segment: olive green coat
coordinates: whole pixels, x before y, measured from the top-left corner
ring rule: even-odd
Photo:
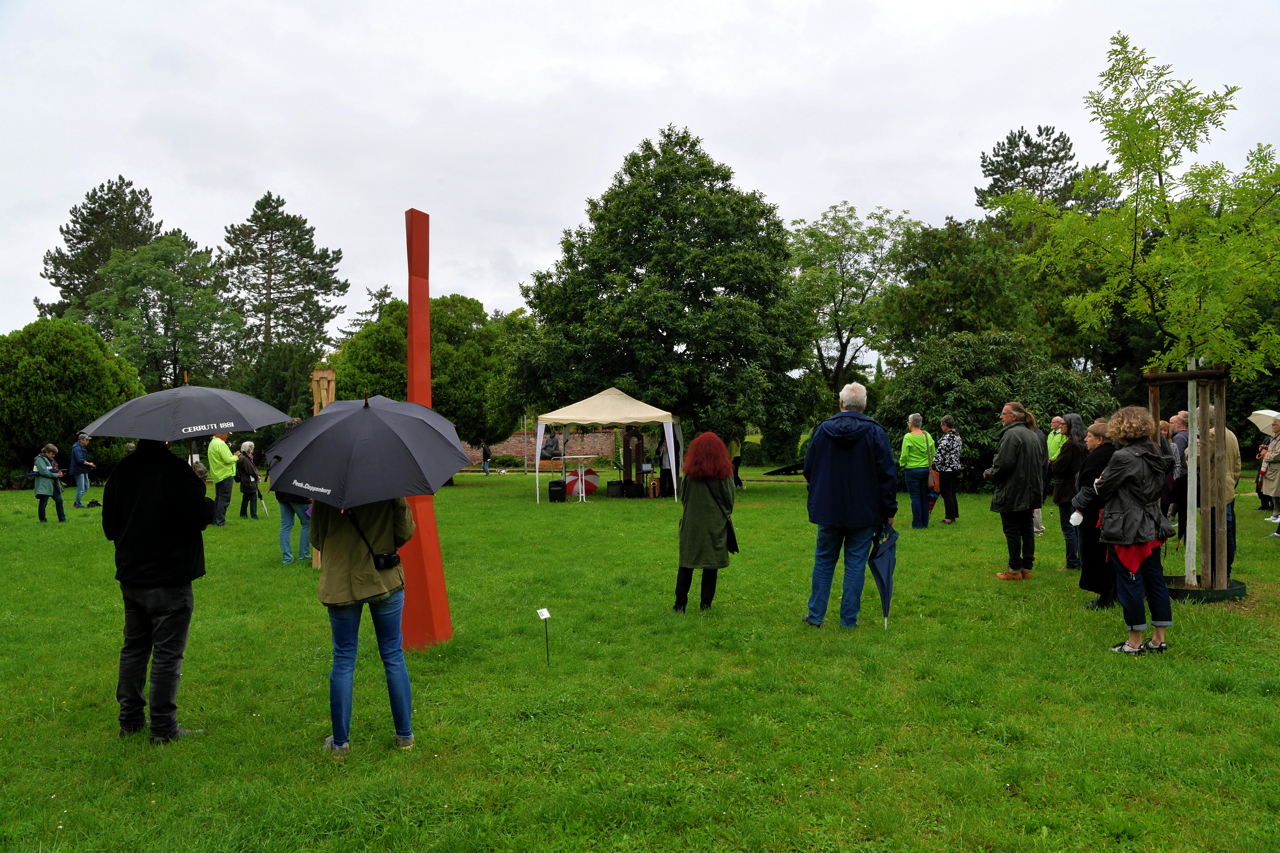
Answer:
[[[56,468],[46,455],[41,454],[36,457],[35,462],[36,475],[35,480],[35,496],[53,496],[59,494],[64,490],[58,474],[53,473]]]
[[[679,567],[694,569],[717,569],[729,566],[729,554],[727,546],[728,524],[725,513],[732,514],[735,491],[732,476],[721,480],[707,480],[682,477],[680,490],[683,512],[679,527]],[[715,502],[718,497],[720,506]]]
[[[316,501],[313,505],[310,529],[311,541],[321,553],[321,574],[318,591],[319,600],[326,605],[347,605],[383,597],[405,586],[402,566],[383,571],[375,569],[369,546],[377,553],[388,553],[404,545],[414,533],[415,524],[409,507],[404,497],[355,507],[345,513],[333,506]],[[369,545],[348,519],[351,512],[355,513]]]

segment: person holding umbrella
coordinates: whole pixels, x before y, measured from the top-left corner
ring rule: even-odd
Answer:
[[[271,489],[313,495],[311,537],[323,556],[318,598],[328,608],[334,652],[330,683],[331,733],[323,747],[336,757],[348,756],[352,694],[360,618],[365,604],[370,608],[387,682],[397,746],[404,750],[413,747],[410,683],[403,656],[401,622],[406,580],[397,550],[411,539],[415,526],[405,496],[430,495],[470,462],[451,423],[427,407],[376,396],[362,401],[336,401],[280,438],[266,452],[272,474]]]
[[[208,447],[209,469],[210,477],[215,484],[215,502],[216,506],[214,526],[226,526],[226,514],[230,504],[233,484],[239,452],[232,453],[226,442],[230,432],[224,431],[215,434]]]
[[[803,472],[808,485],[808,519],[818,527],[808,612],[803,622],[819,628],[825,619],[836,562],[844,550],[844,577],[840,608],[840,626],[850,628],[857,626],[867,563],[876,532],[892,522],[897,510],[897,473],[889,440],[883,427],[865,414],[866,388],[857,382],[844,386],[839,395],[841,411],[819,425],[814,431],[806,454]]]
[[[323,554],[318,596],[329,612],[334,658],[330,678],[330,708],[332,732],[323,747],[337,757],[349,755],[349,734],[359,630],[364,605],[368,605],[386,678],[397,748],[410,749],[414,744],[410,682],[402,648],[401,618],[404,604],[404,572],[396,551],[413,536],[415,525],[405,498],[394,498],[343,510],[318,501],[313,505],[311,533],[315,545]]]

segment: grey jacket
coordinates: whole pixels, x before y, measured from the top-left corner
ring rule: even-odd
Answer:
[[[1022,422],[1015,422],[1001,429],[998,449],[991,466],[983,475],[995,488],[990,509],[995,512],[1013,512],[1038,508],[1044,503],[1043,479],[1047,463],[1047,451],[1044,442]]]
[[[1173,465],[1173,458],[1163,455],[1153,442],[1143,441],[1124,446],[1115,452],[1106,468],[1092,487],[1098,497],[1105,502],[1100,540],[1107,544],[1129,545],[1166,540],[1177,534],[1160,510],[1159,503],[1166,475]],[[1089,488],[1091,484],[1082,484],[1082,490]]]

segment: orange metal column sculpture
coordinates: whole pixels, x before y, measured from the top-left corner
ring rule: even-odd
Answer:
[[[402,616],[403,645],[407,650],[449,640],[453,635],[432,496],[416,496],[408,498],[416,524],[416,533],[400,552],[405,575],[405,604]],[[406,211],[406,224],[409,274],[408,373],[408,400],[430,407],[432,402],[431,387],[429,278],[429,215],[415,209]]]

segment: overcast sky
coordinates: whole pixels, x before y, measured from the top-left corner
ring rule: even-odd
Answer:
[[[487,2],[90,2],[0,0],[0,334],[35,320],[32,298],[57,299],[57,292],[40,278],[43,253],[61,243],[57,229],[89,189],[120,174],[151,191],[156,217],[210,247],[221,242],[225,226],[247,219],[255,201],[270,190],[313,224],[318,245],[341,250],[355,308],[363,307],[365,287],[406,292],[403,212],[413,206],[432,215],[432,293],[472,295],[491,310],[521,307],[520,283],[555,260],[562,230],[584,222],[585,199],[601,195],[627,153],[668,124],[690,127],[712,157],[733,167],[739,187],[762,192],[786,220],[814,218],[844,199],[863,211],[882,205],[933,223],[975,215],[973,187],[983,183],[977,157],[1014,128],[1048,123],[1070,134],[1082,164],[1107,159],[1081,101],[1105,66],[1109,38],[1118,31],[1203,89],[1242,85],[1226,130],[1204,155],[1237,167],[1254,144],[1280,142],[1280,63],[1274,57],[1280,2],[1103,0],[882,0],[827,2],[651,2],[646,4]]]

